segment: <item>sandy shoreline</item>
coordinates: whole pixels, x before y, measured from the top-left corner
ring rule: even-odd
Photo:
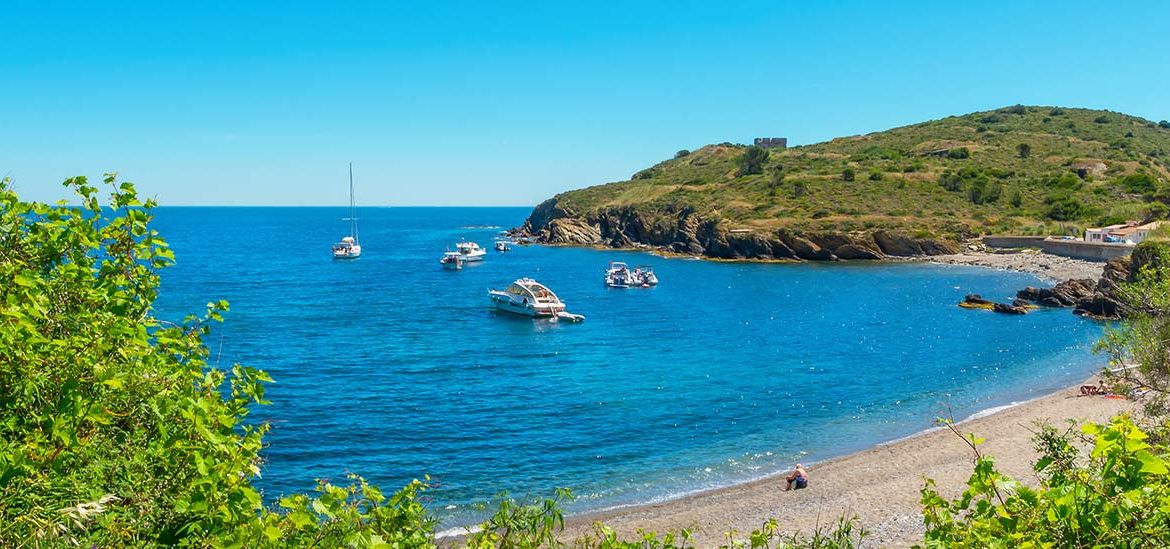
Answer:
[[[807,490],[783,492],[784,478],[777,476],[686,496],[675,500],[569,517],[563,539],[574,539],[600,520],[630,538],[639,530],[662,532],[693,528],[699,548],[716,546],[726,541],[724,533],[730,529],[745,535],[769,518],[778,518],[784,531],[811,531],[818,524],[832,523],[840,515],[856,515],[870,532],[867,547],[904,547],[921,540],[922,528],[919,500],[924,477],[935,478],[943,496],[957,497],[971,471],[971,455],[965,443],[949,431],[936,429],[808,467],[812,480]],[[1131,401],[1079,396],[1078,385],[1049,395],[962,422],[961,432],[973,432],[987,439],[982,451],[994,457],[1000,470],[1026,483],[1036,482],[1031,466],[1036,457],[1031,438],[1037,423],[1045,422],[1063,427],[1066,419],[1101,422],[1122,411],[1133,409]]]

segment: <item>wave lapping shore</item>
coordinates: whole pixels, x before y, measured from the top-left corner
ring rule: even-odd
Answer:
[[[831,526],[839,516],[855,516],[870,533],[866,547],[906,547],[921,541],[924,530],[921,517],[920,492],[926,478],[934,479],[942,496],[957,497],[963,490],[972,468],[972,455],[966,443],[948,430],[930,428],[923,433],[809,467],[811,479],[808,489],[784,493],[784,478],[779,475],[739,485],[699,493],[668,501],[572,517],[567,521],[568,540],[585,533],[599,520],[627,536],[634,536],[639,529],[662,533],[692,527],[698,547],[714,547],[726,542],[725,532],[733,530],[742,538],[769,518],[777,518],[784,532],[810,532],[818,526]],[[1041,423],[1063,426],[1066,420],[1105,422],[1114,415],[1135,409],[1133,402],[1096,396],[1079,396],[1078,387],[1070,387],[1047,396],[969,419],[959,424],[960,431],[987,438],[980,450],[993,457],[999,470],[1030,486],[1038,483],[1031,466],[1038,457],[1031,439]]]

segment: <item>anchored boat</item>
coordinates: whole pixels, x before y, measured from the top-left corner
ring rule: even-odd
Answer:
[[[354,199],[352,169],[352,163],[349,164],[349,184],[350,214],[348,220],[350,223],[350,234],[342,238],[341,241],[332,246],[332,254],[334,259],[353,259],[358,258],[361,254],[362,249],[358,239],[358,232],[355,200]]]
[[[658,279],[650,266],[643,265],[635,267],[632,277],[634,284],[645,287],[658,285]]]
[[[461,254],[463,262],[468,262],[483,261],[487,253],[484,249],[480,247],[477,243],[462,240],[456,244],[456,251]]]
[[[624,262],[610,262],[609,268],[606,270],[604,279],[606,286],[614,288],[628,288],[633,281],[632,273]]]
[[[440,260],[441,265],[446,269],[453,270],[461,270],[463,267],[462,253],[447,251]]]
[[[505,312],[537,318],[555,318],[576,321],[584,320],[583,315],[574,315],[565,311],[565,304],[547,287],[530,278],[522,278],[515,281],[504,290],[489,289],[489,296],[496,308]]]

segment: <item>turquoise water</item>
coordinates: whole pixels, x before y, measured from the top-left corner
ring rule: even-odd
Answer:
[[[1011,317],[956,307],[966,292],[1006,300],[1036,277],[977,268],[915,264],[741,264],[658,258],[647,254],[566,248],[520,247],[458,272],[442,270],[437,261],[445,247],[465,236],[489,247],[497,228],[519,225],[528,208],[370,208],[361,210],[363,257],[355,261],[331,261],[328,247],[344,232],[343,208],[164,208],[157,210],[157,226],[175,249],[179,264],[165,272],[158,315],[176,320],[214,299],[229,299],[233,310],[207,341],[223,366],[238,362],[266,369],[276,380],[267,393],[273,403],[255,414],[272,424],[261,485],[267,498],[312,488],[317,477],[343,481],[345,472],[356,472],[387,488],[430,474],[439,483],[429,504],[449,528],[478,519],[476,505],[503,491],[516,495],[545,495],[564,485],[580,496],[569,509],[579,511],[647,501],[754,478],[793,465],[833,457],[930,428],[935,417],[950,414],[959,419],[984,409],[1023,400],[1081,380],[1102,362],[1088,350],[1102,329],[1061,309]],[[493,313],[485,291],[529,275],[553,288],[586,323],[558,324]],[[663,283],[654,289],[610,290],[602,286],[602,272],[610,259],[652,264]]]

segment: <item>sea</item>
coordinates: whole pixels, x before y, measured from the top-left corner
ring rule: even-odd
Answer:
[[[1091,350],[1103,327],[1063,310],[1042,310],[1019,317],[957,307],[966,293],[1008,301],[1019,288],[1042,283],[1033,275],[974,267],[911,263],[735,263],[660,257],[650,253],[565,247],[515,246],[506,254],[490,250],[498,231],[523,223],[529,208],[359,208],[360,259],[332,260],[329,247],[348,231],[345,207],[166,207],[155,210],[155,226],[176,252],[177,264],[165,270],[155,316],[175,322],[220,298],[230,301],[231,311],[206,339],[214,366],[240,364],[264,369],[275,379],[250,419],[270,423],[259,485],[268,501],[314,488],[319,479],[344,484],[353,472],[389,491],[430,476],[427,504],[447,530],[482,520],[498,497],[539,498],[565,486],[576,496],[565,507],[571,514],[650,502],[755,479],[789,468],[847,454],[932,428],[938,418],[961,418],[1036,397],[1083,380],[1106,360]],[[487,291],[529,276],[552,288],[584,322],[578,324],[525,318],[493,311]],[[653,288],[608,289],[601,275],[612,260],[653,267],[661,283]],[[438,258],[464,237],[489,249],[486,260],[457,271],[442,270]]]

